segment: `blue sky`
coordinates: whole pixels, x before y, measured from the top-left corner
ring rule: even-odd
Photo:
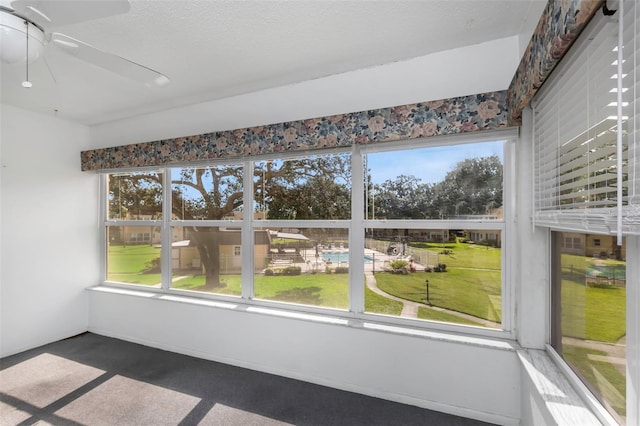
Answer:
[[[457,163],[465,159],[491,156],[496,154],[503,161],[503,142],[474,143],[459,145],[415,149],[399,151],[373,153],[369,154],[367,159],[373,183],[380,184],[389,179],[393,180],[400,175],[413,175],[421,179],[422,183],[434,183],[442,181],[447,173],[455,167]]]

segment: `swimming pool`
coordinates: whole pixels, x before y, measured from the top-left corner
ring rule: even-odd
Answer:
[[[349,258],[349,251],[322,251],[322,258],[326,261],[330,261],[333,263],[348,262]],[[365,263],[371,263],[373,260],[373,258],[365,255],[364,258]]]

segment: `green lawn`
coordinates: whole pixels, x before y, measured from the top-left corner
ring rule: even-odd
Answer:
[[[562,334],[569,337],[606,342],[616,342],[626,334],[626,288],[612,285],[597,286],[593,285],[586,285],[585,273],[592,272],[594,260],[588,257],[563,254],[561,259],[562,271]],[[616,271],[617,277],[621,275],[619,271],[624,262],[613,260],[596,260],[602,271]]]
[[[621,287],[608,287],[604,288],[594,287],[588,287],[569,280],[563,280],[562,293],[562,334],[569,337],[606,342],[616,342],[626,334],[625,318],[626,314],[626,289]]]
[[[241,275],[222,275],[220,278],[225,285],[222,287],[215,289],[215,293],[228,295],[239,296],[241,295]],[[205,279],[204,275],[194,275],[179,279],[172,283],[172,288],[186,290],[201,291],[201,287],[205,285]]]
[[[494,271],[463,269],[451,269],[447,265],[447,272],[439,273],[425,273],[421,272],[403,275],[399,274],[384,273],[376,274],[377,285],[381,290],[398,297],[426,304],[426,287],[425,280],[429,279],[430,295],[429,301],[432,305],[464,313],[481,318],[496,322],[501,322],[501,284],[500,271]]]
[[[442,262],[446,258],[448,272],[428,274],[431,284],[431,302],[436,305],[497,321],[500,315],[499,286],[491,285],[492,281],[500,281],[500,271],[484,271],[454,270],[457,265],[500,268],[500,250],[462,244],[456,244],[451,247],[453,255],[441,256]],[[348,274],[303,274],[298,276],[272,276],[254,275],[256,298],[344,309],[348,309]],[[149,245],[119,246],[109,246],[108,269],[108,280],[145,285],[158,285],[161,281],[161,273],[145,273],[150,261],[160,257],[160,248]],[[423,302],[425,274],[400,275],[378,274],[379,285],[391,294],[411,300]],[[399,316],[403,304],[382,297],[365,288],[365,303],[367,312]],[[241,294],[241,275],[223,275],[222,279],[226,286],[216,289],[214,293],[238,296]],[[191,276],[174,281],[172,286],[177,289],[198,291],[204,284],[204,276]],[[420,314],[423,318],[441,321],[460,322],[465,320],[452,316],[447,318],[431,309]],[[488,288],[488,292],[482,295],[482,290]]]
[[[444,312],[439,311],[427,308],[428,307],[420,307],[418,311],[418,318],[428,320],[444,322],[460,324],[478,326],[484,326],[484,324],[462,318],[458,316]]]
[[[161,282],[161,273],[144,273],[152,259],[160,258],[160,248],[149,245],[131,245],[127,246],[111,245],[108,250],[107,269],[107,280],[112,281],[145,285],[155,285]]]
[[[349,301],[348,274],[305,274],[294,276],[274,276],[254,275],[254,286],[256,298],[342,309],[348,309]],[[226,285],[222,288],[215,289],[216,294],[241,295],[241,275],[224,275],[220,278]],[[204,284],[204,276],[198,275],[189,277],[175,281],[172,286],[173,288],[199,291]]]
[[[256,298],[328,307],[342,309],[349,309],[349,274],[321,274],[304,274],[296,276],[274,276],[254,275],[254,286]]]
[[[571,364],[572,364],[587,381],[594,386],[596,391],[607,401],[611,404],[616,412],[622,416],[626,416],[626,378],[614,365],[606,361],[606,353],[598,350],[568,345],[563,345],[563,357]]]
[[[399,316],[403,307],[402,303],[382,296],[374,292],[365,286],[365,312],[386,315]]]
[[[501,270],[501,249],[479,245],[462,243],[411,243],[411,246],[422,248],[432,251],[439,254],[439,262],[447,265],[447,267],[460,267],[486,269]],[[451,252],[448,254],[442,254],[446,250]]]
[[[599,282],[595,276],[599,275],[620,280],[625,278],[625,262],[607,259],[598,259],[582,256],[562,254],[561,259],[562,280],[561,293],[561,321],[562,335],[588,341],[615,343],[626,335],[626,287],[609,284],[622,281]],[[562,355],[595,389],[613,408],[619,415],[624,416],[626,411],[626,402],[625,377],[616,366],[612,364],[604,351],[566,344],[562,345]]]

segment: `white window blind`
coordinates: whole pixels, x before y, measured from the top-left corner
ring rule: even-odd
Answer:
[[[640,4],[636,1],[624,1],[625,13],[623,24],[623,37],[625,62],[623,63],[624,75],[623,81],[629,88],[623,94],[624,100],[629,104],[625,108],[630,118],[628,124],[629,156],[630,160],[629,169],[629,211],[626,218],[630,223],[635,221],[636,231],[640,224]]]
[[[626,234],[640,233],[640,167],[638,163],[640,147],[637,142],[638,102],[638,58],[637,5],[635,1],[624,1],[624,16],[618,11],[614,16],[606,17],[599,12],[533,101],[534,119],[535,220],[538,225],[583,231]],[[624,59],[619,69],[618,51]]]

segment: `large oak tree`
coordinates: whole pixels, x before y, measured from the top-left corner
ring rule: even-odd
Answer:
[[[256,162],[253,171],[254,193],[254,206],[243,206],[243,167],[236,165],[223,165],[194,168],[173,169],[171,178],[172,216],[180,220],[219,220],[233,217],[234,213],[264,211],[268,219],[344,219],[350,217],[350,155],[344,154],[318,156],[285,161],[277,160]],[[161,173],[143,172],[112,175],[109,184],[109,210],[111,218],[122,219],[130,218],[139,213],[140,218],[162,218],[162,208]],[[222,286],[220,278],[220,255],[221,231],[219,227],[205,226],[187,226],[186,233],[198,251],[205,275],[205,289],[212,289]]]

